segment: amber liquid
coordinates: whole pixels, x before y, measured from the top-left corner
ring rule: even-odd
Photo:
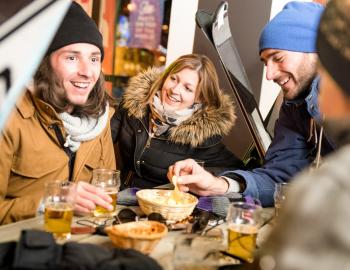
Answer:
[[[104,192],[112,198],[112,202],[111,203],[113,207],[113,210],[111,211],[101,206],[96,206],[96,208],[94,211],[94,216],[97,217],[110,217],[114,215],[115,215],[116,209],[117,194],[117,190],[113,189],[106,189]]]
[[[44,227],[45,231],[53,233],[56,240],[65,240],[69,238],[71,233],[71,225],[73,214],[73,209],[71,205],[67,203],[53,203],[46,205],[45,209],[44,218]]]
[[[228,252],[248,262],[252,262],[254,258],[254,253],[256,245],[257,232],[257,228],[253,226],[249,225],[243,225],[239,226],[233,226],[229,227],[228,232]]]

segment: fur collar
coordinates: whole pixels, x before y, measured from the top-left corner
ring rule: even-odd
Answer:
[[[236,117],[233,103],[229,95],[223,93],[221,96],[221,100],[222,104],[220,108],[212,109],[205,107],[198,111],[189,119],[177,126],[170,129],[170,134],[168,139],[175,143],[184,144],[189,144],[193,147],[196,147],[202,144],[208,139],[214,136],[226,136],[234,124]],[[160,76],[161,72],[158,68],[150,68],[149,69],[141,73],[130,79],[129,84],[123,96],[122,107],[128,111],[128,116],[132,116],[141,120],[149,111],[149,107],[147,103],[146,97],[154,81]]]

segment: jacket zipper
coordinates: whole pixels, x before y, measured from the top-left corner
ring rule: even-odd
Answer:
[[[146,143],[141,152],[139,156],[141,158],[145,150],[145,149],[150,147],[150,144],[151,140],[153,137],[149,132],[147,128],[142,121],[140,121],[147,133],[148,138],[147,139]],[[142,164],[139,164],[139,168],[140,166]],[[140,160],[139,161],[140,163]]]
[[[148,133],[148,138],[145,145],[142,150],[142,153],[141,151],[139,158],[140,156],[140,160],[146,148],[149,148],[150,146],[151,139],[153,138],[148,132],[147,135]],[[139,159],[140,165],[139,163],[139,167],[141,166],[141,162]]]
[[[133,171],[129,170],[125,181],[124,182],[124,186],[126,187],[130,187],[129,185],[133,175],[134,174]]]
[[[71,181],[72,181],[73,168],[74,166],[75,153],[72,152],[69,148],[64,146],[65,142],[65,140],[60,128],[58,125],[59,124],[53,124],[49,126],[52,127],[55,132],[55,133],[60,145],[69,158],[68,164],[69,166],[69,173],[68,180]]]

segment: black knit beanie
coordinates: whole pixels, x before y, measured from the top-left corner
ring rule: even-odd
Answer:
[[[328,3],[322,16],[318,32],[317,44],[317,48],[320,61],[323,66],[342,89],[347,96],[350,96],[350,15],[350,0],[333,0]]]
[[[57,50],[65,46],[76,43],[87,43],[92,44],[96,46],[100,49],[102,60],[104,55],[102,36],[97,27],[95,23],[88,15],[83,9],[80,5],[73,1],[60,26],[52,42],[47,51],[46,56]]]

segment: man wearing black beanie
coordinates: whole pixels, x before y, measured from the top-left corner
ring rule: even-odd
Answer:
[[[87,43],[92,44],[99,48],[101,55],[101,60],[103,60],[104,53],[102,36],[97,27],[95,23],[77,3],[73,2],[59,28],[48,49],[47,56],[56,50],[61,48],[67,45],[75,43]]]
[[[45,183],[51,180],[70,181],[74,182],[72,190],[76,191],[75,211],[84,213],[92,211],[98,204],[111,210],[110,197],[98,190],[90,184],[93,168],[100,168],[115,169],[115,161],[109,121],[114,111],[110,105],[111,99],[103,88],[104,79],[100,69],[104,54],[102,36],[93,20],[88,16],[79,4],[73,1],[34,77],[34,83],[30,90],[26,91],[1,135],[0,142],[0,224],[9,223],[35,216],[42,208],[41,199],[43,195]]]

